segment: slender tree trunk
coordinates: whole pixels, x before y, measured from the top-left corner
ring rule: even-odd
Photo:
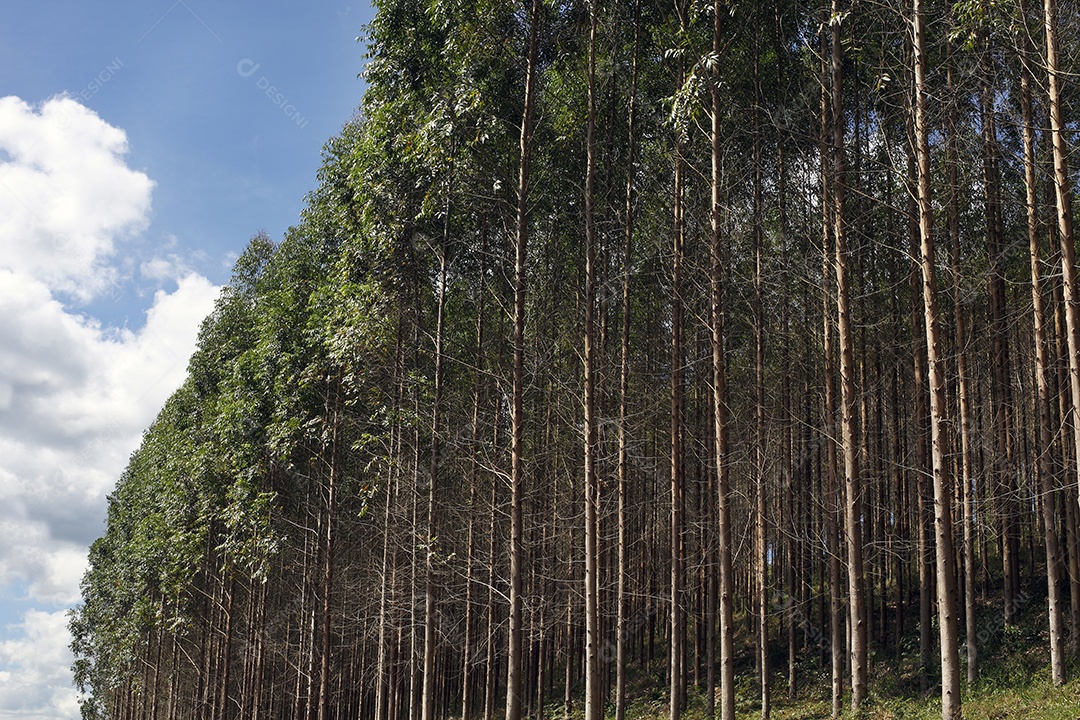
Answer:
[[[674,155],[671,317],[670,353],[671,367],[670,421],[670,468],[671,490],[670,547],[669,713],[671,720],[679,720],[682,711],[685,641],[685,624],[683,558],[684,531],[683,526],[683,460],[682,429],[684,372],[682,317],[683,313],[682,282],[685,239],[684,181],[685,171],[682,131],[676,127]],[[678,59],[677,87],[681,88],[685,79],[684,60]],[[682,30],[686,30],[686,9],[680,5],[677,9]]]
[[[383,536],[377,648],[374,720],[388,720],[388,697],[393,691],[389,681],[389,606],[390,596],[393,592],[391,556],[392,537],[390,533],[392,510],[397,489],[395,480],[401,463],[403,424],[399,419],[393,426],[390,440],[392,459],[387,470],[386,485],[386,501],[383,517]],[[404,362],[403,323],[399,317],[395,353],[395,409],[403,409],[404,375]],[[396,565],[396,547],[393,554],[393,564]]]
[[[233,639],[235,582],[231,575],[227,582],[223,579],[224,620],[225,624],[222,630],[223,635],[219,651],[217,694],[215,701],[215,716],[220,719],[225,718],[227,709],[229,684],[231,684],[231,663]]]
[[[1071,494],[1058,494],[1064,504],[1066,523],[1067,552],[1070,589],[1070,623],[1069,648],[1071,652],[1076,653],[1080,632],[1080,559],[1077,554],[1080,550],[1080,539],[1077,526],[1077,509],[1072,502]]]
[[[1034,117],[1031,89],[1031,73],[1026,48],[1022,51],[1021,98],[1026,201],[1033,309],[1038,426],[1036,453],[1038,458],[1037,470],[1041,486],[1040,503],[1043,515],[1048,589],[1048,608],[1052,679],[1056,686],[1065,683],[1064,622],[1060,595],[1060,563],[1053,467],[1050,454],[1053,448],[1049,375],[1048,342],[1044,309],[1039,240],[1040,231],[1038,213],[1038,185],[1036,174]],[[1026,1],[1021,3],[1021,13],[1026,20],[1027,14]]]
[[[476,316],[476,345],[471,444],[470,473],[469,517],[467,534],[466,581],[462,678],[462,720],[469,720],[472,713],[473,703],[473,657],[475,653],[472,634],[474,595],[473,591],[474,577],[474,564],[476,553],[476,533],[475,529],[480,475],[480,414],[483,391],[484,361],[484,329],[488,240],[487,216],[481,219],[480,274]]]
[[[840,22],[833,22],[831,66],[832,84],[832,133],[833,185],[832,190],[837,296],[838,333],[842,398],[842,440],[846,496],[846,531],[849,590],[849,627],[851,639],[852,712],[857,713],[866,697],[868,677],[865,579],[863,565],[861,519],[861,484],[858,460],[857,397],[848,271],[848,251],[846,239],[844,143],[842,51]],[[832,0],[832,17],[838,17],[840,11],[838,0]]]
[[[788,699],[793,700],[796,692],[797,622],[796,611],[797,597],[797,524],[795,510],[793,459],[793,418],[790,382],[791,369],[789,363],[789,300],[785,283],[782,308],[783,340],[781,370],[782,380],[781,401],[783,421],[783,444],[781,477],[783,489],[784,528],[787,534],[787,556],[783,571],[783,579],[786,596],[784,604],[788,652]],[[788,244],[787,183],[784,146],[784,129],[776,123],[777,193],[780,241],[784,269],[788,267]],[[773,7],[774,33],[773,38],[776,57],[776,82],[778,88],[783,86],[785,69],[781,19],[781,3],[777,0]]]
[[[980,103],[983,149],[983,178],[987,249],[989,265],[987,288],[989,298],[992,378],[992,413],[996,445],[993,477],[996,484],[1000,518],[1004,604],[1004,623],[1014,624],[1017,618],[1019,587],[1019,537],[1017,527],[1019,507],[1015,500],[1017,490],[1013,467],[1014,454],[1012,430],[1011,374],[1009,357],[1000,191],[999,151],[995,115],[996,89],[992,81],[993,73],[988,33],[984,31],[981,63],[982,85]],[[983,0],[983,11],[988,14],[992,11],[987,0]]]
[[[496,601],[497,529],[497,499],[498,479],[493,479],[492,483],[489,508],[489,548],[487,584],[486,626],[485,637],[486,643],[484,690],[484,720],[492,720],[495,716],[495,708],[497,685],[497,657],[495,649],[497,629],[496,622]],[[492,446],[498,450],[498,430],[500,423],[498,404],[496,404]]]
[[[711,194],[710,307],[715,461],[717,474],[717,492],[719,575],[720,673],[721,696],[720,701],[721,720],[735,720],[733,596],[735,590],[732,566],[731,494],[728,466],[728,427],[726,377],[726,363],[724,355],[724,319],[722,281],[723,247],[721,216],[722,184],[722,143],[721,116],[724,100],[719,82],[713,82],[711,93],[712,110],[710,135],[711,145]],[[713,52],[719,57],[723,48],[723,2],[714,0]]]
[[[1073,436],[1071,430],[1071,391],[1070,387],[1067,333],[1062,282],[1052,282],[1052,303],[1054,318],[1054,336],[1057,414],[1055,425],[1061,427],[1055,437],[1058,443],[1059,481],[1067,488],[1072,484],[1074,455]],[[1080,512],[1069,491],[1062,495],[1065,504],[1067,521],[1067,543],[1070,584],[1070,625],[1072,629],[1069,640],[1070,650],[1075,653],[1080,643],[1080,541],[1078,537],[1077,517]],[[1051,266],[1060,266],[1061,249],[1059,244],[1052,255]],[[1047,178],[1047,195],[1053,194],[1054,177]],[[1053,211],[1056,220],[1056,202],[1051,200],[1045,205]],[[1059,277],[1055,273],[1051,278]]]
[[[915,122],[916,150],[918,158],[918,201],[926,335],[931,392],[931,430],[934,488],[937,590],[940,643],[942,714],[943,720],[957,720],[962,717],[955,586],[955,562],[951,505],[952,492],[948,451],[946,388],[944,361],[941,354],[931,191],[929,133],[926,120],[925,93],[926,57],[925,58],[922,0],[913,0]]]
[[[419,615],[417,604],[418,554],[420,547],[421,532],[419,521],[419,504],[421,491],[420,424],[414,423],[412,435],[413,444],[412,471],[413,479],[411,491],[411,520],[410,525],[412,536],[410,551],[409,592],[409,645],[408,656],[406,660],[408,669],[408,689],[406,699],[408,720],[417,720],[421,709],[422,689],[421,667],[422,663],[422,650],[419,646],[418,629],[423,628],[423,622]],[[413,349],[416,354],[420,343],[420,307],[417,299],[416,318],[414,328]],[[413,387],[413,413],[416,418],[421,417],[419,388]]]
[[[927,486],[927,478],[932,475],[932,461],[929,457],[926,444],[928,427],[930,422],[926,388],[928,373],[928,364],[926,347],[925,310],[921,301],[920,262],[910,267],[909,282],[911,297],[910,322],[912,335],[914,412],[913,433],[915,437],[915,491],[917,496],[915,509],[916,523],[915,532],[918,561],[919,611],[920,687],[925,690],[929,683],[928,673],[930,669],[934,639],[932,622],[933,560],[928,515],[929,492]],[[911,257],[917,261],[921,253],[917,194],[918,190],[917,161],[913,148],[915,144],[913,122],[908,122],[909,146],[907,151],[908,177],[908,232]]]
[[[600,622],[598,572],[598,486],[596,462],[597,445],[595,316],[596,312],[596,244],[593,200],[594,184],[595,77],[597,21],[595,3],[589,2],[589,34],[587,79],[588,101],[586,139],[585,217],[586,267],[584,351],[584,561],[585,643],[585,720],[600,720],[603,713],[601,699]]]
[[[823,364],[825,392],[824,403],[825,466],[823,471],[825,503],[823,510],[826,539],[825,549],[829,591],[829,608],[831,676],[831,717],[839,718],[842,708],[845,651],[841,593],[841,567],[838,537],[839,495],[837,484],[836,399],[831,303],[830,260],[834,227],[832,219],[835,208],[832,202],[828,154],[829,140],[828,126],[830,114],[827,76],[829,5],[823,4],[819,41],[820,45],[820,78],[821,82],[819,155],[820,159],[822,224],[822,302]]]
[[[1068,148],[1065,137],[1065,123],[1061,103],[1061,75],[1058,58],[1058,37],[1057,0],[1044,0],[1044,16],[1046,63],[1048,78],[1048,99],[1054,162],[1054,184],[1062,267],[1069,363],[1070,392],[1072,403],[1072,415],[1071,422],[1073,431],[1075,467],[1080,478],[1080,379],[1080,294],[1077,287],[1076,262],[1073,231],[1072,201],[1068,166]],[[1074,491],[1080,487],[1075,481]]]
[[[762,183],[762,160],[760,114],[761,97],[759,71],[758,43],[755,37],[754,64],[754,88],[755,96],[752,114],[753,154],[754,289],[755,399],[755,446],[754,475],[756,495],[754,542],[755,585],[758,617],[757,642],[760,655],[759,673],[761,708],[761,717],[766,720],[770,717],[770,673],[768,653],[769,637],[767,531],[766,521],[767,505],[765,474],[765,417],[763,252],[764,239]]]
[[[951,245],[955,339],[957,357],[958,407],[960,424],[963,539],[963,547],[966,661],[967,682],[974,683],[978,677],[978,655],[977,638],[974,539],[974,504],[972,495],[971,398],[970,381],[967,364],[967,326],[962,290],[959,195],[957,172],[958,162],[956,116],[956,102],[950,99],[947,119],[948,187],[949,196],[948,223]],[[951,42],[947,49],[947,95],[954,99],[952,49]]]
[[[339,415],[340,401],[335,381],[334,398],[330,398],[331,390],[327,391],[327,414],[331,419],[331,435],[329,451],[330,455],[327,484],[327,502],[325,532],[322,551],[323,555],[321,626],[322,631],[320,652],[318,720],[330,720],[330,675],[332,628],[332,592],[333,588],[337,515],[337,449],[340,420]]]
[[[437,524],[436,517],[439,482],[440,450],[440,435],[442,431],[443,357],[444,316],[447,275],[447,256],[451,224],[451,197],[453,168],[451,160],[450,177],[447,183],[447,194],[444,211],[442,240],[439,255],[439,274],[434,357],[433,399],[429,472],[427,526],[424,544],[426,549],[425,568],[425,601],[422,712],[422,720],[434,720],[435,714],[436,672],[436,594],[435,573]]]
[[[627,585],[628,563],[627,532],[627,497],[629,480],[627,423],[628,419],[630,334],[630,291],[634,226],[635,158],[635,131],[639,41],[640,0],[636,0],[634,7],[634,48],[631,63],[631,78],[628,113],[626,198],[625,203],[625,241],[623,267],[622,316],[620,351],[620,384],[618,450],[618,533],[617,546],[618,558],[616,612],[616,673],[615,706],[616,720],[625,720],[626,700],[627,628]]]
[[[170,667],[171,669],[167,701],[166,716],[167,720],[176,720],[177,712],[179,689],[179,681],[181,674],[179,665],[180,645],[179,640],[175,634],[170,632],[171,652],[171,658]],[[179,610],[179,600],[176,601],[176,607],[177,613]]]
[[[540,0],[531,0],[528,50],[520,142],[517,214],[516,221],[514,288],[513,393],[512,407],[510,540],[509,555],[509,613],[507,663],[506,720],[521,720],[523,696],[522,690],[523,634],[524,625],[522,591],[524,550],[522,546],[524,482],[523,434],[524,420],[523,416],[526,290],[528,223],[528,201],[534,112],[538,38],[541,7]]]

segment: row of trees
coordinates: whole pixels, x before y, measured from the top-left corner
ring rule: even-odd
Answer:
[[[85,717],[345,719],[542,718],[557,706],[598,720],[609,703],[621,720],[630,701],[629,672],[668,687],[669,716],[677,720],[700,691],[706,715],[734,719],[736,675],[755,676],[765,718],[775,689],[793,695],[819,668],[831,675],[833,716],[866,704],[871,664],[905,654],[916,635],[922,688],[940,683],[943,718],[961,717],[962,674],[977,683],[980,656],[1000,651],[1012,625],[1044,595],[1053,681],[1060,684],[1080,633],[1080,421],[1080,333],[1068,162],[1080,26],[1073,2],[1019,0],[853,4],[791,0],[758,3],[381,0],[369,32],[368,87],[358,116],[327,144],[319,182],[298,225],[277,245],[261,233],[252,240],[201,333],[187,379],[151,426],[111,496],[106,534],[94,544],[72,630]]]

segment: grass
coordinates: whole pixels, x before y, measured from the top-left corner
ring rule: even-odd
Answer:
[[[963,688],[963,712],[966,720],[1080,720],[1080,665],[1074,663],[1069,675],[1072,680],[1061,687],[1054,687],[1050,681],[1047,656],[1037,652],[1042,666],[1033,673],[1022,676],[1034,658],[1005,657],[988,660],[985,667],[987,674],[980,682]],[[898,692],[905,679],[897,676],[908,663],[880,662],[874,665],[869,697],[859,717],[863,720],[935,720],[940,717],[939,687],[935,686],[926,691]],[[815,720],[830,717],[830,685],[827,675],[816,675],[792,700],[787,698],[785,680],[774,684],[771,717],[775,720]],[[665,691],[646,698],[638,697],[627,708],[627,720],[660,720],[668,717],[668,705]],[[759,691],[752,678],[744,675],[737,678],[736,710],[739,720],[760,717]],[[696,692],[689,698],[684,720],[699,720],[704,717],[704,697]],[[845,696],[843,718],[850,718],[849,697]],[[561,710],[556,708],[551,717],[560,717]],[[999,673],[1013,678],[1003,682]],[[609,707],[608,718],[614,717],[613,709]]]
[[[1068,683],[1055,688],[1051,681],[1044,599],[1032,598],[1023,608],[1017,627],[1004,628],[1000,616],[1000,604],[980,608],[980,678],[975,684],[964,684],[962,694],[964,720],[1080,720],[1080,653],[1074,653],[1067,670]],[[875,653],[871,660],[869,697],[858,717],[862,720],[937,720],[940,716],[940,685],[931,677],[924,690],[920,681],[917,637],[908,636],[898,650]],[[797,671],[800,688],[794,699],[787,698],[786,651],[776,646],[771,658],[775,671],[772,693],[772,720],[814,720],[831,717],[830,684],[827,666],[822,668],[816,649],[800,659]],[[644,667],[635,666],[628,674],[628,695],[627,720],[661,720],[669,716],[665,658],[658,651],[658,657]],[[738,720],[760,718],[760,694],[753,665],[753,640],[741,631],[737,636],[738,657],[743,663],[736,668],[736,711]],[[703,720],[705,700],[703,692],[691,690],[683,720]],[[565,718],[561,705],[551,706],[545,716],[555,720]],[[847,695],[842,718],[852,718]],[[609,704],[607,718],[614,718],[614,709]],[[580,716],[580,705],[572,715]]]

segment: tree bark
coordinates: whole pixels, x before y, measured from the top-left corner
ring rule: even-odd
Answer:
[[[1058,56],[1057,0],[1044,0],[1044,17],[1046,64],[1048,79],[1048,99],[1054,163],[1054,186],[1062,267],[1069,363],[1070,392],[1072,403],[1072,425],[1077,475],[1080,480],[1080,359],[1080,294],[1077,287],[1076,262],[1073,234],[1072,197],[1068,166],[1068,148],[1064,134],[1065,126],[1061,103],[1061,81]],[[1074,489],[1080,490],[1080,484],[1074,482]]]
[[[829,592],[829,608],[831,676],[831,715],[834,720],[842,713],[845,650],[841,590],[841,567],[838,531],[839,507],[839,491],[837,485],[836,399],[832,317],[830,306],[831,293],[830,271],[834,226],[832,219],[835,207],[831,201],[832,187],[830,180],[828,147],[830,111],[827,76],[829,6],[822,4],[823,18],[820,31],[820,77],[821,81],[819,150],[821,183],[822,233],[821,255],[822,263],[822,319],[824,392],[824,443],[826,448],[824,474],[824,489],[825,501],[823,510],[826,540],[826,558]]]
[[[452,163],[453,147],[451,147],[450,174],[447,184],[443,223],[443,232],[439,256],[439,272],[434,359],[433,398],[430,451],[425,570],[425,600],[422,720],[434,720],[435,713],[436,597],[435,572],[437,523],[436,518],[439,480],[442,422],[444,316],[447,278],[447,256],[451,224],[451,197],[453,168]]]
[[[724,101],[718,80],[712,83],[711,98],[712,107],[710,136],[711,146],[711,190],[710,311],[713,391],[714,445],[717,477],[718,549],[719,560],[720,706],[721,720],[735,720],[735,698],[733,605],[734,583],[732,565],[731,494],[728,466],[728,420],[726,378],[726,363],[724,355],[724,318],[722,285],[723,247],[721,215],[722,185],[722,146],[721,113]],[[713,52],[719,58],[723,47],[723,2],[714,0]],[[714,71],[714,76],[719,74],[718,66]]]
[[[755,377],[755,444],[754,475],[756,498],[754,540],[755,589],[757,598],[756,613],[758,617],[757,642],[760,655],[759,670],[761,717],[766,720],[770,717],[770,672],[768,652],[769,639],[767,531],[766,515],[767,511],[765,468],[765,387],[764,314],[763,267],[764,239],[762,177],[762,158],[760,116],[761,93],[760,86],[758,40],[754,39],[754,102],[752,112],[753,154],[754,291],[753,310],[754,315]]]
[[[925,84],[926,64],[922,0],[913,0],[914,74],[916,151],[918,158],[918,203],[926,335],[931,392],[931,446],[933,463],[938,616],[940,633],[942,720],[958,720],[962,717],[955,589],[955,558],[953,544],[952,503],[952,488],[948,450],[946,388],[945,369],[941,351],[931,191],[929,133],[926,118]]]
[[[329,398],[331,392],[328,388],[325,408],[331,423],[330,453],[327,484],[326,523],[322,551],[323,555],[321,625],[318,720],[330,720],[330,677],[332,626],[332,596],[334,573],[337,515],[337,461],[340,418],[339,410],[340,406],[339,389],[335,380],[333,401]]]
[[[848,274],[848,251],[846,238],[845,187],[842,49],[839,0],[832,0],[832,42],[831,65],[832,87],[832,142],[833,178],[832,189],[836,286],[842,405],[842,442],[846,496],[845,516],[848,572],[850,651],[852,692],[851,703],[852,713],[858,713],[866,697],[868,678],[867,657],[866,599],[861,526],[861,481],[858,460],[857,394],[850,303],[850,286]]]
[[[1021,80],[1021,96],[1023,149],[1032,298],[1038,426],[1036,453],[1038,458],[1037,469],[1041,488],[1040,502],[1044,523],[1044,537],[1048,590],[1048,610],[1052,681],[1059,686],[1065,682],[1064,627],[1060,590],[1061,567],[1057,527],[1056,494],[1051,453],[1053,446],[1049,376],[1048,342],[1043,297],[1039,240],[1040,228],[1038,213],[1038,184],[1036,176],[1034,114],[1031,88],[1031,71],[1028,58],[1028,51],[1025,47],[1021,52],[1022,67]],[[1027,19],[1027,3],[1021,1],[1022,18]]]
[[[513,390],[511,426],[511,494],[509,558],[509,606],[506,705],[505,720],[521,720],[523,699],[522,687],[523,637],[524,618],[523,614],[522,589],[524,551],[522,545],[524,480],[523,417],[526,292],[528,225],[528,202],[537,66],[538,35],[541,6],[540,0],[531,0],[527,64],[521,125],[515,242],[513,360]]]
[[[971,486],[973,481],[971,399],[970,381],[967,364],[967,335],[966,316],[962,293],[959,196],[957,173],[958,159],[956,117],[956,102],[950,99],[947,118],[948,212],[948,224],[951,243],[951,261],[953,286],[954,326],[957,360],[958,406],[960,425],[961,463],[963,540],[963,547],[966,660],[967,683],[976,683],[978,676],[977,615],[975,579],[974,526],[974,500]],[[947,49],[947,90],[949,98],[954,98],[952,50],[951,42]]]
[[[682,430],[684,372],[683,367],[683,269],[685,238],[685,214],[684,203],[685,161],[683,157],[683,132],[678,126],[675,130],[674,152],[672,265],[670,357],[671,369],[670,414],[670,487],[671,495],[670,534],[669,716],[671,720],[679,720],[682,711],[685,641],[685,622],[683,560],[684,531],[683,524],[683,457]],[[685,80],[685,61],[679,56],[676,87],[681,89]],[[687,8],[677,5],[681,31],[686,32]]]
[[[587,83],[588,102],[586,138],[585,219],[586,266],[584,350],[584,556],[585,650],[585,706],[584,720],[600,720],[603,713],[601,698],[600,622],[598,572],[598,484],[596,462],[597,445],[596,390],[596,335],[595,325],[596,303],[596,245],[594,211],[594,134],[596,118],[595,97],[596,34],[597,23],[595,2],[590,2]]]
[[[615,706],[616,720],[625,720],[626,701],[627,627],[627,586],[628,564],[627,531],[627,497],[629,480],[627,423],[628,419],[630,334],[630,292],[634,223],[634,200],[636,173],[635,166],[635,131],[639,44],[640,0],[636,0],[634,7],[634,48],[631,63],[631,80],[629,94],[627,146],[627,165],[625,211],[625,241],[623,265],[622,314],[620,345],[620,388],[618,444],[618,511],[616,626],[616,673]]]

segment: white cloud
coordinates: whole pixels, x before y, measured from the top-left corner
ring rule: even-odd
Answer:
[[[201,320],[211,308],[218,289],[201,276],[191,275],[181,278],[174,292],[157,291],[144,328],[137,332],[108,330],[85,318],[69,314],[38,283],[0,269],[0,385],[10,388],[8,409],[0,417],[0,584],[25,583],[30,601],[48,608],[68,607],[78,600],[79,581],[85,569],[87,546],[102,530],[106,497],[146,428],[171,392],[182,382]],[[0,680],[0,686],[30,685],[47,679],[57,692],[71,684],[67,658],[49,677],[37,672],[46,660],[39,660],[28,676],[26,665],[11,666],[0,653],[0,673],[8,673],[11,683]],[[28,695],[0,692],[0,718],[24,711]]]
[[[108,327],[65,306],[64,299],[88,300],[122,277],[119,268],[130,256],[116,260],[117,240],[148,226],[152,181],[124,165],[125,135],[71,99],[53,99],[36,108],[11,97],[0,99],[0,590],[19,588],[18,603],[0,611],[24,613],[22,623],[0,628],[0,718],[63,720],[79,715],[71,682],[65,609],[77,601],[89,543],[102,532],[107,497],[139,439],[171,392],[182,382],[201,319],[210,311],[219,289],[173,255],[145,265],[141,274],[161,287],[144,309],[146,322],[138,329]]]
[[[86,300],[100,293],[116,280],[116,271],[105,262],[113,251],[115,240],[143,230],[148,225],[153,182],[143,173],[128,168],[123,159],[128,150],[125,132],[109,125],[92,111],[69,98],[56,96],[37,108],[14,96],[0,98],[0,238],[5,242],[5,266],[43,281],[49,288]]]
[[[170,254],[165,257],[155,257],[140,264],[139,272],[142,277],[159,282],[170,281],[191,271],[180,255]]]
[[[70,681],[70,675],[66,670],[73,660],[68,648],[69,636],[66,627],[67,619],[65,611],[49,612],[30,610],[26,614],[22,623],[17,626],[19,638],[0,641],[0,716],[7,715],[16,716],[22,720],[54,720],[58,718],[75,718],[79,717],[78,696]]]

